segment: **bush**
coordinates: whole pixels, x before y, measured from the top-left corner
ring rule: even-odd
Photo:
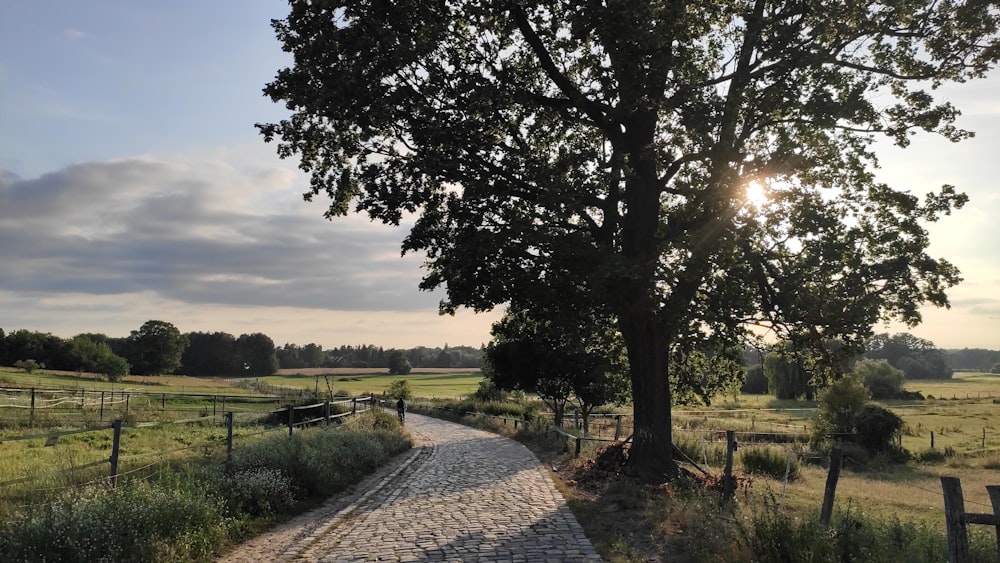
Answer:
[[[505,400],[503,391],[498,388],[493,381],[487,378],[483,378],[480,382],[476,391],[473,395],[473,398],[480,401],[491,402],[489,401],[498,402]],[[523,392],[521,392],[521,396],[523,397]]]
[[[744,471],[748,473],[765,476],[780,480],[784,478],[787,470],[789,481],[795,481],[800,475],[800,464],[797,455],[788,451],[773,448],[757,447],[744,450],[741,456]]]
[[[857,443],[873,454],[884,454],[891,453],[897,449],[895,444],[903,425],[902,419],[890,410],[874,404],[867,404],[855,416],[854,423],[857,435]]]
[[[227,541],[224,512],[220,501],[209,495],[138,482],[112,489],[92,488],[51,505],[31,507],[21,519],[0,524],[0,561],[131,561],[204,560]]]
[[[812,442],[817,447],[832,440],[836,440],[844,435],[853,433],[856,414],[864,407],[869,395],[867,390],[856,375],[850,374],[832,384],[829,388],[820,393]]]
[[[409,382],[405,380],[394,380],[386,390],[385,395],[394,399],[399,399],[410,400],[413,394]]]
[[[20,360],[15,362],[14,365],[15,368],[23,369],[26,373],[31,374],[36,370],[44,368],[44,364],[39,363],[33,359],[28,359],[26,360]]]
[[[856,364],[853,372],[863,383],[870,393],[872,398],[876,400],[886,400],[900,397],[903,392],[904,375],[902,371],[894,367],[884,360],[863,359]]]

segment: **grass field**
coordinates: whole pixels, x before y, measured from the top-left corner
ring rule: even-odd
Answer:
[[[8,386],[70,389],[102,390],[111,391],[131,390],[155,393],[159,392],[176,393],[243,395],[251,393],[246,389],[232,386],[227,380],[220,378],[200,378],[181,375],[143,376],[130,375],[117,382],[109,382],[95,374],[48,370],[37,370],[33,373],[29,374],[20,369],[8,367],[0,367],[0,387]]]
[[[259,381],[273,385],[295,387],[307,389],[318,389],[320,394],[325,394],[328,381],[335,393],[343,392],[352,395],[384,392],[394,380],[404,380],[408,382],[415,397],[431,399],[436,398],[458,398],[475,392],[483,378],[480,372],[467,369],[447,368],[416,370],[407,375],[389,375],[384,368],[366,370],[340,368],[334,369],[299,370],[283,370],[279,375],[263,377]]]

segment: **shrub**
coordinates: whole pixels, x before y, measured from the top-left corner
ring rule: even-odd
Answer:
[[[854,429],[855,416],[864,406],[868,398],[868,391],[855,374],[850,374],[831,384],[829,388],[820,393],[813,436],[813,444],[817,445],[838,439],[838,436],[852,433]]]
[[[398,399],[411,400],[413,393],[408,381],[404,380],[393,380],[385,392],[385,394],[393,399]]]
[[[892,453],[895,448],[895,442],[902,428],[903,423],[901,418],[891,411],[878,405],[867,404],[856,415],[854,421],[857,434],[857,443],[873,454]]]
[[[237,514],[244,513],[253,517],[267,516],[287,512],[294,504],[295,498],[290,481],[280,470],[258,467],[231,473],[224,476],[221,482],[219,491],[224,499],[228,512]]]
[[[498,388],[493,381],[487,378],[483,378],[480,382],[476,391],[472,396],[476,400],[489,402],[490,401],[499,402],[504,400],[503,391]],[[521,396],[523,397],[523,392],[521,392]]]
[[[14,363],[14,367],[22,369],[29,374],[33,373],[35,370],[44,368],[44,364],[39,363],[33,359],[29,359],[25,360],[19,360]]]
[[[853,373],[861,379],[864,385],[869,391],[873,399],[882,400],[897,398],[903,393],[904,376],[902,371],[894,367],[884,360],[861,359],[855,366]]]
[[[745,473],[767,476],[779,480],[784,479],[787,470],[789,481],[795,481],[800,475],[800,464],[797,455],[791,452],[773,448],[758,447],[746,449],[742,452],[741,459]]]

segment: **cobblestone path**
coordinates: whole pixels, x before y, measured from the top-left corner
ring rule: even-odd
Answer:
[[[410,414],[406,423],[418,446],[386,476],[372,485],[352,504],[311,524],[307,533],[296,534],[275,558],[258,552],[256,562],[268,560],[333,562],[362,561],[439,561],[598,562],[602,561],[539,461],[528,449],[513,440],[453,423]],[[226,561],[252,560],[253,554],[244,552],[243,557],[227,557]]]

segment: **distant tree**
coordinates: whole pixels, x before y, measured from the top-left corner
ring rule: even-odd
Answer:
[[[322,346],[314,343],[309,343],[302,347],[300,351],[300,358],[305,368],[310,368],[321,367],[325,358],[325,353]]]
[[[806,370],[803,358],[799,354],[780,351],[771,351],[764,357],[763,369],[768,381],[768,388],[770,393],[779,399],[793,399],[804,398],[811,401],[815,396],[816,389],[812,382],[812,375]]]
[[[12,363],[8,358],[6,336],[4,330],[0,327],[0,366],[6,366]]]
[[[872,398],[876,400],[892,399],[900,396],[903,391],[904,375],[903,371],[892,366],[885,360],[862,359],[855,366],[853,372],[862,382],[869,391]]]
[[[131,332],[128,338],[128,352],[125,358],[132,367],[134,373],[144,375],[160,375],[172,372],[180,366],[183,352],[188,342],[186,337],[171,323],[158,320],[148,320],[139,329]]]
[[[237,364],[243,366],[249,366],[249,375],[257,377],[271,375],[277,372],[279,368],[274,341],[263,333],[241,334],[235,344]]]
[[[109,353],[101,356],[97,361],[95,368],[96,373],[104,374],[108,381],[115,382],[119,381],[129,374],[129,365],[125,359],[110,352],[110,348],[108,348]]]
[[[188,344],[182,355],[180,371],[187,375],[201,377],[211,377],[244,375],[243,365],[237,354],[236,346],[237,338],[231,334],[224,332],[192,332],[186,334]]]
[[[386,396],[392,399],[399,399],[410,400],[412,397],[412,389],[408,381],[404,380],[393,380],[390,384],[385,393]]]
[[[39,369],[44,368],[44,364],[40,363],[33,359],[28,359],[24,360],[19,360],[14,363],[14,367],[24,370],[26,373],[30,374]]]
[[[390,374],[404,375],[410,373],[412,367],[409,361],[401,350],[393,350],[389,352],[388,361],[388,369]]]
[[[954,372],[946,364],[944,351],[937,348],[931,341],[919,338],[909,333],[899,333],[891,336],[887,333],[873,335],[866,343],[866,351],[864,356],[871,359],[884,359],[892,366],[903,371],[906,379],[941,379],[950,378]]]
[[[956,349],[944,350],[945,361],[948,368],[954,370],[989,372],[995,364],[1000,363],[1000,350],[976,349],[965,348],[963,349]]]
[[[765,395],[769,392],[767,375],[764,372],[763,364],[757,363],[746,368],[746,374],[744,382],[741,388],[742,393],[750,394]]]
[[[999,374],[1000,374],[1000,361],[992,366],[990,373]]]

